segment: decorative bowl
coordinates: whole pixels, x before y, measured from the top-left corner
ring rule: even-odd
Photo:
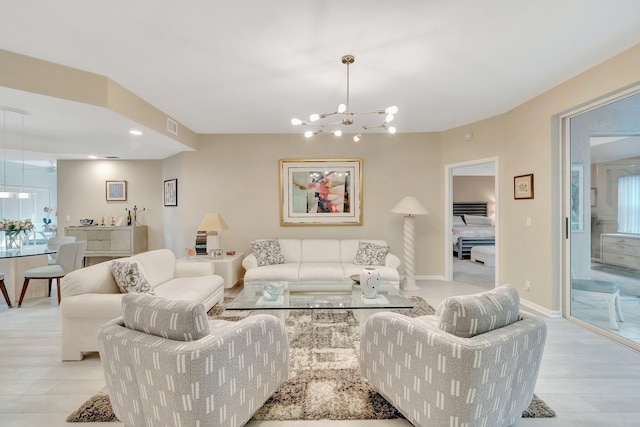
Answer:
[[[226,251],[226,255],[231,256],[235,255],[236,251],[234,250],[228,250],[230,251]]]
[[[262,285],[261,291],[264,299],[270,301],[277,301],[283,292],[285,287],[283,282],[267,282]]]
[[[93,219],[80,219],[80,222],[82,226],[88,226],[93,224]]]

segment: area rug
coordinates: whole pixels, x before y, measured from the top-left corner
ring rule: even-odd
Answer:
[[[316,420],[320,419],[341,420],[402,418],[401,414],[369,385],[359,373],[357,356],[359,344],[359,325],[351,310],[300,310],[290,312],[286,322],[290,343],[290,374],[288,379],[254,416],[254,420]],[[106,388],[91,398],[67,418],[67,422],[104,422],[117,421],[110,404]],[[208,312],[210,318],[236,321],[249,315],[250,311],[225,311],[224,306],[231,300],[226,297],[224,302]],[[541,400],[535,397],[530,406],[524,413],[522,417],[554,417],[555,413]],[[411,297],[415,306],[412,310],[398,311],[412,317],[434,313],[434,309],[420,297]]]

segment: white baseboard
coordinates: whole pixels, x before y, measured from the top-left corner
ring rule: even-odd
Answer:
[[[521,307],[524,307],[537,313],[545,316],[554,318],[558,318],[562,317],[561,311],[555,310],[550,310],[546,308],[525,299],[520,298],[520,303]]]
[[[434,276],[428,275],[422,275],[420,276],[416,276],[415,279],[418,280],[437,280],[444,281],[445,279],[446,278],[442,275],[440,276],[432,275]]]

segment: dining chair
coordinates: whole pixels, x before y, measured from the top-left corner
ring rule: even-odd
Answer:
[[[35,279],[47,279],[49,287],[48,297],[51,293],[52,280],[56,279],[58,295],[58,304],[60,304],[61,297],[60,288],[60,278],[73,271],[83,266],[84,256],[87,245],[86,241],[61,244],[58,249],[56,260],[56,264],[33,268],[24,272],[24,281],[18,305],[20,308],[28,287],[30,280]]]
[[[8,308],[12,308],[12,305],[6,288],[4,280],[4,273],[0,273],[0,288],[8,306]]]
[[[47,243],[47,249],[50,253],[48,254],[49,260],[49,264],[51,265],[56,263],[56,254],[61,244],[68,243],[72,243],[76,241],[76,236],[56,236],[48,238]]]

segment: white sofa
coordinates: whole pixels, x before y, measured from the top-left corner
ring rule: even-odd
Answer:
[[[82,360],[84,352],[98,351],[98,331],[103,324],[122,315],[121,302],[123,295],[120,291],[113,277],[110,266],[111,260],[77,270],[64,276],[61,282],[62,301],[60,307],[62,319],[62,360]],[[202,303],[207,311],[224,298],[224,280],[214,273],[213,263],[197,263],[177,262],[174,253],[167,249],[160,249],[135,255],[131,257],[118,259],[117,261],[137,261],[149,283],[157,296],[170,299]]]
[[[284,259],[284,263],[271,265],[259,266],[257,257],[252,253],[244,258],[242,264],[246,272],[244,278],[245,283],[266,280],[302,281],[325,280],[337,280],[348,279],[353,275],[358,275],[366,265],[354,264],[360,241],[382,246],[388,246],[385,240],[347,240],[325,239],[277,239]],[[389,282],[399,288],[399,273],[400,259],[395,255],[389,252],[386,256],[384,265],[373,265],[380,273],[381,279]]]

